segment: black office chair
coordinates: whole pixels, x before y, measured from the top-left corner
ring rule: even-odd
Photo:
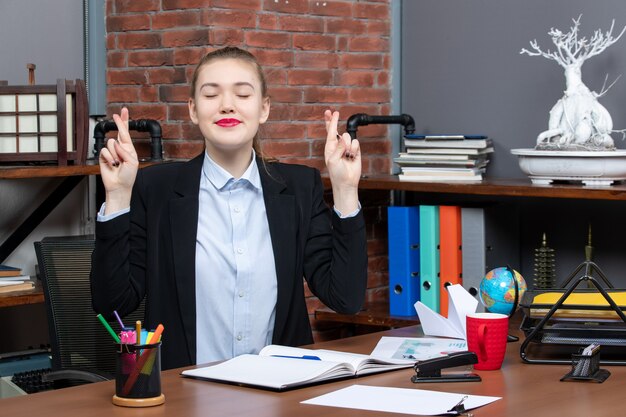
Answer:
[[[70,380],[70,385],[87,382],[95,382],[114,378],[116,352],[113,339],[98,320],[92,307],[90,284],[91,255],[94,248],[94,236],[83,236],[48,237],[34,243],[39,267],[39,273],[43,283],[48,320],[50,341],[52,350],[52,372],[46,375],[47,380]],[[144,302],[139,308],[124,319],[130,325],[136,321],[144,319]],[[110,323],[115,330],[120,326],[116,323]]]

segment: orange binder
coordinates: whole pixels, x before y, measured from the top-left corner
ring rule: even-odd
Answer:
[[[440,314],[446,318],[448,314],[448,293],[446,287],[452,284],[462,284],[462,250],[461,246],[462,242],[461,237],[461,208],[457,206],[439,206],[440,228]]]

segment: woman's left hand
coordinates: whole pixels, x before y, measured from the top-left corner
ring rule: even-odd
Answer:
[[[335,207],[343,214],[347,214],[352,212],[358,208],[358,185],[361,174],[361,153],[359,141],[356,139],[352,140],[348,133],[338,134],[338,128],[339,112],[335,111],[326,110],[324,115],[327,133],[327,137],[325,147],[325,160],[332,186]]]

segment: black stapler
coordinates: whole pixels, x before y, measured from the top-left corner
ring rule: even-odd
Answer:
[[[478,382],[482,380],[479,375],[473,373],[455,374],[441,374],[441,369],[473,364],[478,362],[475,352],[465,351],[452,353],[445,356],[417,362],[413,365],[417,375],[412,376],[411,381],[415,383],[436,382]]]

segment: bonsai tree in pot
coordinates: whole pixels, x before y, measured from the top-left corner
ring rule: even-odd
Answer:
[[[573,25],[568,33],[552,28],[548,33],[556,47],[555,51],[543,51],[535,40],[530,42],[531,50],[522,49],[520,53],[532,56],[540,56],[557,62],[564,70],[566,82],[566,89],[562,98],[560,98],[550,111],[548,129],[538,135],[535,150],[546,150],[605,151],[616,149],[610,133],[617,132],[625,135],[626,130],[613,130],[612,118],[604,106],[599,103],[598,98],[603,96],[614,83],[606,87],[606,79],[600,94],[590,90],[582,81],[581,70],[583,63],[588,59],[599,54],[619,40],[626,30],[625,26],[617,36],[613,36],[614,20],[607,32],[596,30],[590,39],[578,36],[581,15],[577,19],[573,19]]]

